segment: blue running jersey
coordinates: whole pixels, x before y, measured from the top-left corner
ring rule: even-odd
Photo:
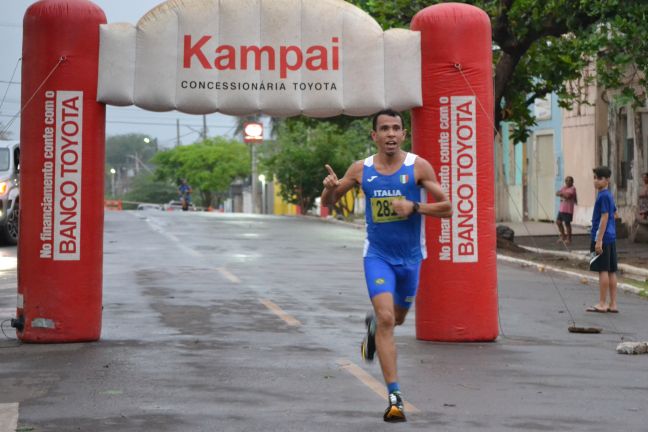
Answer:
[[[408,217],[399,217],[391,206],[391,202],[396,199],[405,199],[416,202],[425,202],[425,190],[416,184],[414,172],[414,163],[417,156],[411,153],[407,153],[404,163],[396,173],[389,175],[382,175],[375,168],[373,161],[374,156],[367,157],[364,162],[362,180],[362,188],[365,195],[365,208],[367,231],[367,237],[365,241],[364,257],[378,257],[393,265],[410,265],[415,264],[426,258],[424,218],[416,212]]]

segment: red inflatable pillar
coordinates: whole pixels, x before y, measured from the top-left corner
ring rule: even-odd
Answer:
[[[24,17],[22,80],[21,153],[21,198],[20,233],[18,253],[18,317],[12,323],[17,329],[18,337],[25,342],[63,342],[94,341],[100,338],[102,301],[103,203],[105,128],[105,105],[96,102],[99,44],[99,25],[106,22],[104,12],[88,0],[42,0],[30,6]]]
[[[446,3],[429,7],[419,12],[412,21],[411,29],[421,32],[423,106],[412,111],[413,150],[433,165],[440,183],[454,205],[452,219],[426,219],[426,234],[429,258],[422,264],[420,289],[416,303],[416,334],[419,339],[441,341],[493,341],[498,335],[497,278],[496,271],[496,237],[494,199],[493,101],[491,28],[488,15],[476,7],[455,3]]]

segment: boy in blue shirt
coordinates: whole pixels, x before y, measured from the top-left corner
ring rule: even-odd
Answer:
[[[602,313],[609,312],[618,313],[617,300],[617,261],[615,220],[616,206],[612,195],[608,188],[612,170],[605,166],[601,166],[594,169],[594,185],[598,193],[594,207],[592,218],[591,245],[590,251],[595,253],[596,257],[590,261],[590,270],[599,272],[599,303],[586,309],[589,312],[597,312]],[[609,291],[609,304],[607,299]]]

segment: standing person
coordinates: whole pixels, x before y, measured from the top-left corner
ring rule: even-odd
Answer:
[[[638,206],[639,218],[642,220],[648,220],[648,172],[642,174],[643,185],[641,190],[639,194]]]
[[[367,361],[372,361],[376,350],[387,388],[389,406],[383,415],[386,422],[406,421],[397,372],[397,354],[394,339],[394,327],[403,323],[415,296],[419,281],[420,263],[426,258],[425,235],[422,225],[423,216],[450,217],[452,213],[451,204],[437,181],[433,168],[426,160],[400,149],[406,135],[401,114],[392,110],[383,110],[374,115],[371,136],[377,147],[377,153],[365,159],[354,162],[347,170],[343,178],[339,179],[331,167],[326,165],[328,176],[323,180],[322,205],[332,205],[349,190],[356,185],[361,185],[366,199],[366,215],[367,235],[364,252],[364,273],[373,309],[366,317],[367,333],[361,347],[362,357]],[[431,194],[435,202],[427,204],[425,192]]]
[[[191,203],[191,197],[192,189],[191,187],[184,178],[180,180],[180,184],[178,188],[179,196],[180,200],[182,204],[182,210],[187,212]]]
[[[596,258],[590,261],[590,270],[599,273],[599,303],[586,309],[589,312],[618,312],[617,299],[617,264],[615,218],[616,208],[614,200],[609,188],[609,180],[611,176],[611,170],[605,166],[601,166],[594,169],[594,186],[598,192],[594,207],[592,219],[591,245],[590,250],[596,254]]]
[[[571,244],[572,238],[572,232],[571,223],[573,219],[574,206],[577,202],[577,195],[573,177],[567,176],[565,179],[565,185],[560,190],[556,192],[556,196],[560,197],[560,203],[559,212],[557,216],[556,223],[559,229],[560,235],[559,241],[561,241],[568,245]]]

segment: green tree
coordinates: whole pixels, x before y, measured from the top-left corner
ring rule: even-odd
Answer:
[[[151,139],[148,135],[140,134],[124,134],[122,135],[111,136],[106,139],[106,162],[108,166],[117,170],[123,167],[128,168],[133,168],[137,172],[142,168],[142,164],[147,164],[157,151],[157,138]]]
[[[536,121],[529,107],[538,99],[552,93],[558,94],[560,107],[569,108],[575,103],[586,103],[587,88],[595,78],[601,87],[618,89],[612,94],[616,99],[611,106],[616,106],[633,101],[635,106],[644,104],[648,53],[648,1],[629,0],[457,0],[463,3],[472,4],[484,10],[490,17],[492,29],[494,80],[494,105],[490,114],[497,133],[501,130],[503,120],[511,123],[513,142],[525,142]],[[438,0],[349,0],[367,11],[385,28],[408,27],[414,15],[427,6],[443,2]],[[506,218],[508,214],[505,179],[503,171],[502,152],[498,151],[495,165],[497,172],[496,202],[498,218]],[[496,146],[501,146],[501,134],[496,134]],[[594,73],[586,73],[592,65],[596,65]],[[628,69],[636,71],[635,81]]]
[[[303,118],[295,118],[282,121],[278,124],[277,140],[265,144],[262,148],[259,158],[262,170],[271,177],[272,175],[281,185],[281,196],[284,201],[301,206],[302,214],[312,208],[322,189],[322,181],[326,174],[324,165],[329,164],[341,177],[352,162],[368,154],[371,150],[369,137],[370,123],[366,120],[357,120],[350,122],[345,130],[333,122],[318,122]]]
[[[621,94],[638,104],[644,104],[648,53],[648,2],[632,0],[468,0],[462,2],[477,6],[486,11],[491,18],[494,53],[494,99],[493,115],[494,125],[498,130],[503,119],[514,123],[514,138],[519,141],[525,141],[535,121],[528,107],[537,99],[553,92],[558,94],[562,107],[570,107],[574,101],[582,100],[583,88],[589,81],[583,78],[583,70],[595,60],[597,66],[596,77],[602,85],[622,88]],[[373,16],[385,28],[408,27],[414,15],[427,6],[442,2],[438,0],[349,0]],[[629,67],[635,67],[642,76],[640,86],[633,86],[625,76]]]
[[[165,203],[178,197],[177,187],[169,181],[157,180],[153,174],[147,172],[141,174],[133,179],[130,192],[127,193],[124,198],[128,201],[150,203],[156,203],[160,204]]]
[[[178,147],[156,154],[152,161],[156,166],[155,174],[157,179],[163,179],[175,183],[178,179],[185,178],[192,187],[194,194],[198,193],[202,206],[217,205],[227,194],[230,185],[235,179],[247,176],[250,172],[250,159],[247,146],[238,141],[220,137],[216,137],[191,145]]]

